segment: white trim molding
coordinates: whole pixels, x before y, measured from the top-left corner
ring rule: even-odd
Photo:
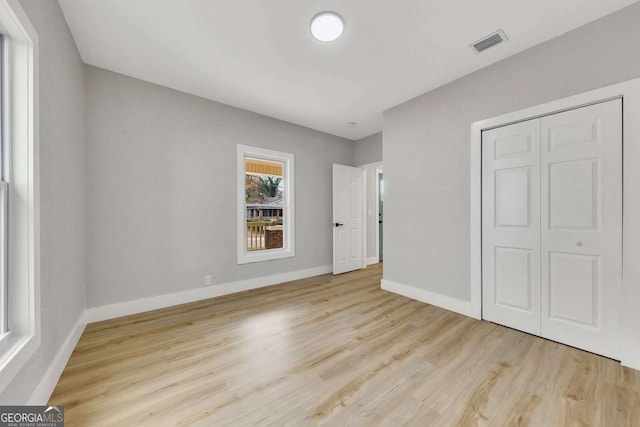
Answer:
[[[5,87],[2,102],[4,124],[3,128],[5,141],[9,141],[7,152],[9,175],[9,194],[8,209],[9,213],[8,276],[8,324],[9,330],[0,343],[0,393],[9,384],[38,348],[41,342],[40,259],[39,165],[38,76],[38,36],[18,0],[0,0],[0,22],[5,38],[3,83]]]
[[[308,269],[250,279],[170,294],[152,297],[92,308],[83,311],[30,398],[28,402],[29,405],[45,405],[50,398],[68,362],[88,323],[100,321],[153,310],[249,290],[325,274],[331,274],[332,266],[324,266]]]
[[[366,169],[362,169],[362,186],[361,190],[362,194],[362,209],[361,213],[362,229],[362,246],[361,250],[362,254],[362,268],[366,268],[368,264],[368,241],[367,202],[367,173]]]
[[[476,316],[470,301],[461,300],[437,293],[391,281],[386,279],[381,279],[381,289],[391,292],[416,300],[455,312],[473,318],[480,319],[480,317]]]
[[[376,195],[375,218],[374,222],[375,226],[376,244],[376,255],[375,255],[377,262],[379,262],[380,252],[380,227],[379,223],[380,219],[380,197],[381,193],[380,184],[380,175],[383,175],[383,166],[381,163],[377,168],[376,166],[375,181]],[[384,188],[382,190],[382,194],[384,194]],[[384,187],[384,181],[382,186]],[[384,219],[384,213],[383,215],[383,221]]]
[[[640,257],[640,223],[636,219],[640,217],[640,127],[640,79],[635,79],[550,102],[540,105],[476,122],[471,125],[470,152],[470,245],[471,297],[472,312],[477,316],[481,316],[482,274],[481,193],[481,149],[482,131],[490,129],[618,98],[623,99],[623,143],[624,147],[623,170],[623,249],[622,322],[622,364],[640,370],[640,328],[640,311],[637,306],[640,299],[640,265],[637,261]]]
[[[380,243],[379,228],[378,224],[379,218],[379,209],[380,205],[379,194],[379,175],[383,173],[383,162],[381,161],[360,165],[356,167],[364,170],[365,179],[364,180],[364,194],[366,194],[364,202],[364,222],[366,225],[365,233],[366,237],[364,244],[364,257],[367,266],[368,265],[379,263]],[[375,195],[375,218],[372,219],[375,227],[375,246],[376,244],[375,256],[369,257],[368,254],[369,223],[371,220],[368,213],[369,209],[368,202],[369,179],[375,179]],[[370,169],[372,173],[368,174],[368,169]]]
[[[85,309],[81,314],[73,328],[41,380],[36,389],[28,401],[27,405],[46,405],[50,398],[57,384],[59,379],[63,372],[87,324],[87,313]]]
[[[174,293],[155,296],[113,304],[94,307],[88,309],[88,322],[91,323],[149,311],[202,300],[249,290],[280,284],[292,281],[332,273],[331,265],[277,274],[199,288]]]

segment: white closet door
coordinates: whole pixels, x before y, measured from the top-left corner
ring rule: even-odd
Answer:
[[[483,307],[483,318],[501,324],[534,334],[540,335],[540,150],[540,120],[536,119],[483,132],[482,143],[482,183]]]
[[[619,359],[622,264],[622,100],[615,100],[541,118],[542,235],[541,240],[542,336],[590,351]]]

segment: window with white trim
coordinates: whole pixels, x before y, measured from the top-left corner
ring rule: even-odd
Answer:
[[[242,145],[238,145],[237,152],[237,202],[238,264],[242,264],[290,257],[294,256],[294,224],[293,220],[294,180],[294,158],[293,154]]]
[[[1,393],[27,363],[40,345],[41,339],[40,311],[39,222],[38,107],[38,35],[18,0],[0,0],[0,33],[2,33],[0,115],[0,280],[2,284],[0,291],[1,328],[3,332],[0,341],[0,391]]]

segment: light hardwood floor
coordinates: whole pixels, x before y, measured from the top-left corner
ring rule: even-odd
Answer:
[[[169,426],[178,425],[219,426],[471,426],[640,426],[640,372],[622,367],[614,361],[487,322],[478,321],[380,290],[381,266],[335,277],[328,275],[89,325],[72,356],[49,403],[65,405],[67,426]]]

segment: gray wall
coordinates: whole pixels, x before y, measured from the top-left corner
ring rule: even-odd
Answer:
[[[85,307],[85,224],[84,207],[85,191],[84,98],[83,65],[57,1],[22,0],[21,4],[39,35],[40,121],[40,181],[41,225],[41,306],[42,338],[41,346],[0,396],[0,404],[25,403],[33,392]]]
[[[329,265],[332,261],[332,163],[354,165],[354,142],[172,90],[86,65],[87,141],[88,306],[92,307],[202,287],[204,274],[212,274],[214,283],[224,283],[261,276]],[[236,144],[244,144],[295,153],[296,219],[296,254],[294,258],[243,265],[236,265]]]
[[[355,164],[359,166],[382,161],[383,151],[382,153],[383,137],[381,132],[359,140],[355,141]]]
[[[476,121],[634,78],[640,77],[640,52],[636,43],[640,38],[640,3],[634,5],[464,77],[385,112],[384,116],[385,220],[385,279],[464,300],[470,300],[469,239],[469,164],[470,124]]]

